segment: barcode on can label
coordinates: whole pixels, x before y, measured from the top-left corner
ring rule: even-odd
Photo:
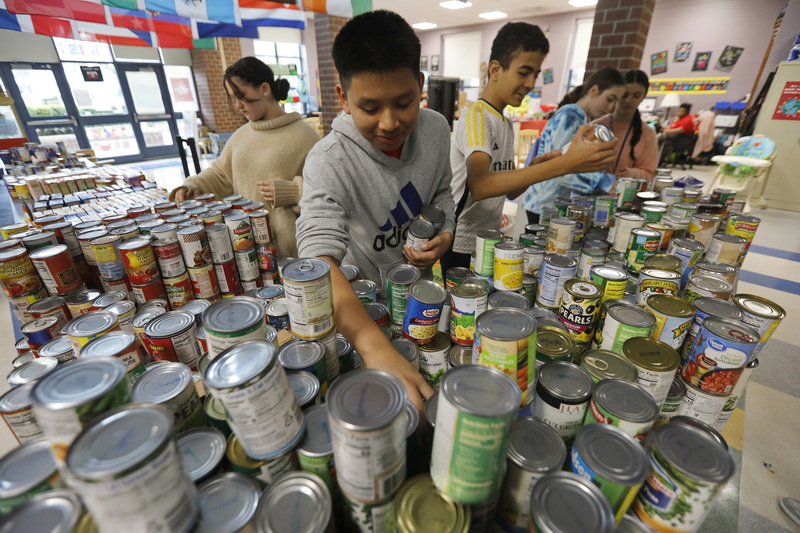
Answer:
[[[299,284],[285,282],[284,286],[292,332],[298,337],[314,339],[324,336],[333,329],[333,306],[332,291],[329,275],[318,280]]]

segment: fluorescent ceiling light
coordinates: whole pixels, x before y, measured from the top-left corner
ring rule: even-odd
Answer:
[[[568,3],[574,7],[586,7],[593,6],[597,4],[597,0],[569,0],[569,2]]]
[[[437,27],[437,24],[429,22],[422,22],[420,23],[412,24],[412,28],[422,30],[433,29]]]
[[[491,20],[506,18],[509,14],[499,11],[492,11],[479,14],[479,18],[480,17],[484,19]]]
[[[472,6],[472,3],[468,1],[456,0],[449,0],[440,2],[440,6],[444,8],[453,10],[465,8]]]

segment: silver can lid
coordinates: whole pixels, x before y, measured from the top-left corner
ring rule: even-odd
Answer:
[[[686,386],[680,376],[676,375],[673,379],[668,392],[667,398],[672,400],[679,399],[685,397],[687,390]]]
[[[262,299],[267,299],[271,300],[283,296],[286,290],[280,285],[271,285],[255,289],[255,297]]]
[[[560,470],[564,464],[567,454],[565,443],[556,430],[545,423],[528,417],[520,417],[512,422],[509,437],[508,459],[526,471],[543,474]]]
[[[128,331],[113,331],[94,339],[82,347],[80,351],[80,358],[115,357],[123,351],[129,348],[136,343],[138,336]],[[134,348],[138,350],[138,346]]]
[[[288,314],[288,300],[285,298],[278,298],[269,303],[267,310],[267,316],[283,316]]]
[[[22,495],[35,487],[52,478],[58,473],[57,468],[51,452],[49,443],[45,438],[21,444],[0,459],[0,499],[9,499],[13,497]]]
[[[554,312],[543,308],[536,307],[528,309],[527,313],[536,319],[537,319],[537,326],[539,325],[538,322],[539,319],[547,318],[555,321],[562,326],[563,326]]]
[[[613,140],[615,137],[612,131],[609,127],[602,123],[594,123],[594,133],[596,137],[599,141],[606,142]]]
[[[377,285],[370,280],[356,280],[351,283],[351,286],[356,293],[360,295],[363,294],[368,294],[377,289]]]
[[[476,298],[485,297],[488,292],[487,288],[483,285],[470,282],[462,281],[461,283],[453,287],[450,292],[452,296],[464,298]]]
[[[126,299],[127,294],[120,291],[111,291],[102,294],[96,298],[93,302],[94,307],[102,308],[106,308],[119,302]]]
[[[134,237],[123,242],[119,245],[119,250],[131,250],[141,248],[145,246],[150,244],[151,240],[150,236],[137,236],[139,237]],[[183,233],[183,230],[178,231]]]
[[[410,438],[418,429],[420,419],[419,412],[414,405],[414,404],[407,400],[405,407],[406,431],[406,439]]]
[[[617,427],[607,424],[595,423],[585,425],[580,429],[576,437],[573,454],[577,453],[587,466],[601,477],[606,479],[615,484],[630,486],[641,485],[650,473],[650,463],[642,445],[632,437]]]
[[[524,311],[517,309],[501,308],[503,309],[494,309],[481,313],[475,321],[475,328],[480,336],[485,336],[492,339],[503,341],[517,341],[528,337],[532,335],[536,332],[537,324],[536,320],[529,314]]]
[[[403,337],[399,337],[391,340],[393,346],[407,361],[412,362],[418,358],[419,356],[420,349],[418,344],[410,340]]]
[[[705,251],[705,246],[698,241],[690,238],[682,237],[676,237],[671,240],[671,243],[673,243],[677,246],[685,249],[692,252],[701,252]]]
[[[628,359],[621,355],[607,350],[596,349],[587,351],[584,355],[582,360],[581,365],[590,375],[599,380],[608,379],[616,379],[631,382],[635,382],[638,376],[636,368]]]
[[[365,369],[347,373],[336,380],[328,392],[327,401],[330,417],[349,430],[354,431],[369,431],[391,425],[403,412],[407,398],[406,391],[399,379],[385,371],[374,369]]]
[[[612,266],[600,264],[602,265],[595,265],[590,268],[590,272],[601,278],[612,281],[623,281],[628,279],[629,277],[628,273],[623,269]]]
[[[131,320],[131,326],[135,328],[142,328],[153,319],[168,312],[165,309],[159,306],[151,306],[145,309],[140,309]]]
[[[333,454],[333,447],[329,429],[328,416],[328,407],[325,405],[316,405],[307,409],[303,412],[306,423],[306,429],[305,434],[298,446],[298,450],[305,455],[315,457],[321,457]]]
[[[0,530],[4,533],[29,532],[68,533],[74,532],[83,514],[83,507],[79,498],[72,491],[61,489],[56,489],[37,494],[5,516]]]
[[[444,223],[446,216],[444,210],[437,206],[428,204],[430,205],[424,205],[421,209],[421,216],[426,220],[436,225]]]
[[[640,387],[633,383],[619,379],[604,379],[595,384],[592,396],[594,401],[613,415],[625,421],[637,423],[653,422],[658,415],[659,409],[654,399]]]
[[[73,408],[102,396],[119,384],[126,376],[125,366],[120,360],[112,358],[79,360],[61,367],[56,371],[39,381],[33,391],[32,396],[35,405],[51,410]]]
[[[539,370],[538,383],[551,394],[562,399],[575,402],[589,401],[593,386],[593,382],[588,374],[584,370],[573,364],[561,361],[551,361],[543,365]]]
[[[145,327],[145,334],[149,337],[162,338],[171,337],[188,329],[192,326],[196,324],[194,315],[186,311],[177,310],[179,311],[169,311],[154,318],[147,323]]]
[[[187,473],[193,482],[201,480],[214,471],[225,458],[227,441],[224,434],[219,429],[208,427],[200,427],[184,431],[176,437],[176,444],[184,466]]]
[[[607,307],[608,316],[621,323],[630,326],[641,328],[653,327],[655,324],[655,319],[654,315],[647,311],[638,307],[631,305],[627,305],[622,304]]]
[[[91,337],[103,332],[111,329],[118,323],[118,319],[116,315],[108,311],[102,310],[98,310],[79,315],[68,322],[65,327],[65,333],[71,337]]]
[[[419,218],[411,221],[408,227],[409,234],[422,239],[431,239],[436,233],[433,223],[424,219]]]
[[[351,282],[357,279],[360,275],[360,271],[358,267],[351,265],[340,265],[340,270],[343,274],[347,280]]]
[[[519,388],[513,380],[503,373],[490,367],[475,365],[463,365],[454,368],[445,373],[440,385],[440,393],[461,412],[482,417],[503,417],[516,412],[521,402],[521,393]]]
[[[45,259],[59,254],[67,250],[67,246],[62,244],[52,245],[37,249],[30,253],[30,259],[33,260]],[[37,238],[41,237],[41,234],[36,236]],[[24,240],[28,238],[23,238],[23,242],[27,242]]]
[[[445,290],[441,286],[434,282],[429,280],[417,280],[410,288],[409,297],[413,297],[423,304],[432,305],[442,304],[446,300],[447,296]]]
[[[424,410],[426,420],[431,428],[435,428],[436,417],[438,405],[439,394],[437,390],[425,403]]]
[[[669,421],[670,423],[685,424],[695,427],[705,432],[718,442],[728,451],[728,444],[722,435],[712,427],[699,419],[683,415],[678,415],[672,417]]]
[[[332,497],[327,487],[318,476],[305,472],[290,472],[272,485],[263,493],[256,512],[255,522],[257,533],[315,533],[327,531],[332,517]]]
[[[650,442],[664,457],[670,465],[681,473],[697,480],[712,483],[724,483],[735,473],[735,464],[729,452],[713,436],[699,428],[682,423],[675,423],[671,422],[658,427],[652,434]]]
[[[615,530],[615,533],[653,533],[653,531],[650,527],[646,525],[633,515],[625,514]]]
[[[212,332],[229,333],[243,330],[264,322],[265,308],[261,300],[245,296],[239,296],[229,299],[222,299],[212,304],[203,312],[202,317],[203,324],[207,330]]]
[[[393,284],[402,285],[409,285],[421,279],[421,272],[416,266],[405,264],[401,264],[393,267],[387,272],[387,280]]]
[[[287,376],[290,387],[293,391],[295,397],[298,404],[301,408],[313,402],[319,396],[321,385],[318,378],[313,373],[302,371],[288,371]]]
[[[310,367],[318,363],[324,359],[325,353],[325,348],[321,343],[296,339],[292,339],[281,346],[277,351],[278,360],[283,367],[288,370],[302,370]]]
[[[476,233],[477,237],[488,240],[492,240],[503,239],[503,233],[498,230],[492,229],[485,230],[481,230]]]
[[[320,279],[330,274],[330,265],[326,260],[315,258],[301,258],[292,260],[284,265],[281,274],[282,278],[290,282],[306,282]]]
[[[105,308],[105,310],[114,313],[118,317],[131,311],[135,310],[135,306],[134,302],[127,300],[123,300],[119,302],[109,306]]]
[[[337,333],[336,338],[337,352],[339,357],[342,357],[350,353],[353,349],[351,344],[345,339],[343,335]]]
[[[246,383],[274,365],[276,358],[276,351],[274,345],[264,340],[256,339],[242,342],[228,348],[219,354],[209,363],[205,373],[204,380],[206,384],[213,388],[220,389],[226,389],[236,387]]]
[[[759,342],[761,336],[754,328],[740,321],[736,321],[724,318],[711,316],[703,320],[703,329],[710,332],[724,340],[742,344],[755,344]],[[709,339],[710,346],[724,352],[725,347],[720,344],[717,340],[715,345],[715,339]]]
[[[552,265],[556,267],[565,268],[571,268],[577,266],[577,261],[573,258],[566,255],[552,254],[546,254],[543,259],[543,262]]]
[[[58,360],[52,357],[39,357],[22,365],[18,368],[14,368],[7,376],[7,382],[13,387],[38,381],[52,372],[58,365]]]
[[[191,313],[197,317],[199,317],[210,307],[211,303],[208,299],[195,299],[181,306],[181,310]]]
[[[531,494],[530,509],[536,509],[536,523],[542,533],[576,532],[581,531],[597,533],[612,533],[614,529],[614,515],[606,498],[594,484],[570,472],[555,472],[542,477],[534,486]]]
[[[217,476],[200,485],[198,491],[198,505],[201,511],[201,515],[195,530],[196,533],[234,533],[245,527],[254,518],[261,493],[261,488],[259,484],[253,477],[235,472],[229,472]]]
[[[156,366],[141,375],[134,385],[132,391],[132,401],[138,403],[153,403],[160,404],[165,403],[177,397],[188,387],[193,384],[192,373],[187,365],[175,362],[167,362]]]
[[[527,311],[530,306],[530,304],[526,297],[518,293],[509,291],[496,291],[489,296],[488,301],[488,306],[492,308],[492,310],[503,309],[517,309],[523,311]]]
[[[129,404],[109,411],[86,427],[71,445],[67,454],[66,463],[71,473],[80,479],[91,481],[101,481],[114,479],[123,473],[139,465],[168,442],[173,428],[173,416],[166,408],[153,404]]]
[[[740,321],[743,315],[742,310],[734,304],[717,298],[709,297],[700,297],[695,299],[692,303],[695,307],[697,311],[706,315],[729,319],[736,321]]]
[[[741,244],[745,244],[748,242],[747,239],[739,235],[731,234],[721,232],[713,235],[713,238],[722,241],[730,243]]]
[[[0,412],[7,413],[21,410],[29,407],[33,404],[32,395],[32,391],[35,383],[26,383],[12,388],[0,397]]]
[[[39,352],[39,357],[42,358],[47,357],[62,358],[74,351],[71,343],[68,337],[64,336],[60,336],[49,341],[40,347]]]
[[[689,283],[698,289],[713,292],[731,292],[733,288],[731,284],[727,280],[711,275],[697,274],[689,275]]]

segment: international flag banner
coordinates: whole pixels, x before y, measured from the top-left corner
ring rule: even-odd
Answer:
[[[285,3],[266,0],[239,0],[238,3],[243,26],[257,27],[260,26],[287,27],[301,29],[305,29],[305,15],[301,8],[294,3]]]
[[[151,13],[146,11],[137,11],[113,7],[108,8],[114,26],[139,31],[146,31],[155,32],[160,35],[167,34],[191,39],[192,34],[191,19],[175,15]]]
[[[150,47],[154,46],[156,42],[152,33],[148,31],[139,31],[116,27],[103,24],[98,24],[75,21],[75,38],[84,41],[104,42],[109,44],[133,46]]]
[[[372,10],[372,0],[302,0],[303,10],[344,17],[352,17]]]
[[[182,16],[205,21],[212,21],[233,24],[240,24],[238,7],[234,0],[145,0],[145,10]],[[102,0],[106,3],[110,0]]]
[[[82,0],[6,0],[6,8],[9,12],[14,14],[37,15],[103,24],[108,23],[104,7],[96,3]]]
[[[0,0],[0,28],[53,37],[72,38],[74,37],[72,22],[66,20],[53,17],[37,15],[21,15],[9,13],[6,7],[4,0]]]
[[[219,23],[210,21],[198,21],[192,20],[192,25],[195,32],[194,35],[199,39],[217,37],[230,37],[253,38],[258,38],[258,27],[245,27],[232,24]]]
[[[101,0],[101,3],[108,6],[131,10],[142,10],[145,8],[144,4],[144,0]]]

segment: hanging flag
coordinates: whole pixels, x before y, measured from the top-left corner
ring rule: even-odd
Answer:
[[[82,0],[5,0],[6,8],[9,12],[14,14],[37,15],[104,24],[107,23],[106,15],[104,7],[96,3]]]
[[[108,6],[137,11],[138,10],[143,10],[145,6],[143,0],[101,0],[101,3]]]
[[[113,7],[109,7],[108,10],[110,14],[113,25],[117,27],[140,31],[148,31],[155,32],[160,35],[166,34],[188,38],[192,37],[191,19],[175,15],[151,13],[146,11],[137,11]]]
[[[131,46],[152,47],[156,42],[152,33],[148,31],[139,31],[116,27],[103,24],[98,24],[76,21],[75,23],[75,39],[86,41],[102,42],[110,44]]]
[[[300,29],[305,29],[305,16],[303,12],[294,2],[286,3],[263,0],[239,0],[238,2],[242,26],[258,27],[259,26],[288,27]]]
[[[209,21],[198,21],[192,20],[192,26],[195,31],[194,35],[199,39],[217,37],[231,37],[258,38],[258,31],[257,27],[245,27],[232,24],[228,24]]]
[[[6,8],[5,0],[0,0],[0,28],[54,37],[73,38],[73,30],[71,21],[47,16],[35,15],[19,15],[10,13]]]
[[[372,0],[302,0],[303,8],[305,11],[309,11],[344,17],[352,17],[372,10]]]
[[[234,0],[145,0],[144,8],[149,11],[182,16],[205,21],[212,21],[233,24],[240,24],[238,7]],[[112,1],[116,7],[124,7],[117,4],[120,0],[101,0],[107,4]]]

